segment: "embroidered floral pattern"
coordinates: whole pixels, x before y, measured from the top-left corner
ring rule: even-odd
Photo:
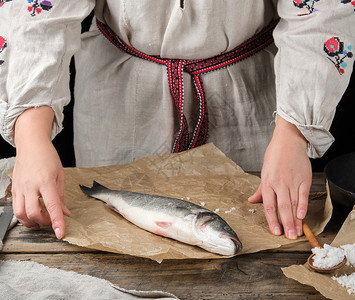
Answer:
[[[314,6],[316,2],[321,1],[319,0],[293,0],[293,4],[300,9],[304,9],[298,14],[298,16],[302,16],[311,14],[314,12],[318,11]]]
[[[39,2],[39,0],[27,0],[30,5],[28,6],[28,10],[31,14],[31,16],[35,16],[41,13],[42,13],[43,10],[48,11],[52,8],[52,3],[49,1],[43,1]]]
[[[6,39],[1,36],[0,37],[0,56],[1,54],[5,49],[7,46],[7,44]],[[0,64],[1,66],[4,62],[5,61],[0,59]]]
[[[355,10],[355,1],[351,0],[341,0],[341,3],[346,4],[351,3],[351,4],[354,8],[354,12]]]
[[[1,7],[7,2],[13,1],[11,0],[0,0],[0,7]]]
[[[347,58],[352,58],[354,53],[350,52],[353,48],[350,44],[344,50],[344,43],[337,37],[330,37],[324,44],[324,50],[327,54],[328,55],[328,59],[332,62],[337,69],[340,75],[344,74],[344,70],[347,66],[347,64],[344,60]]]
[[[39,2],[39,0],[27,0],[27,1],[29,5],[27,9],[31,14],[31,16],[35,16],[41,13],[43,10],[48,11],[53,7],[51,6],[53,6],[51,2],[46,0]],[[0,0],[0,8],[7,2],[14,1],[12,0]]]

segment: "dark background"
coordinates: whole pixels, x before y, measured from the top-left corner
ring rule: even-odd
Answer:
[[[318,172],[322,172],[326,163],[335,157],[350,152],[355,152],[355,127],[354,123],[355,115],[355,73],[353,71],[349,85],[339,104],[338,103],[336,114],[331,127],[330,131],[335,138],[335,141],[323,157],[318,159],[311,159],[313,171]],[[64,112],[65,116],[63,125],[64,127],[63,131],[57,135],[53,142],[58,152],[64,167],[71,167],[75,166],[75,161],[73,145],[73,127],[72,123],[73,119],[73,110],[74,100],[72,100],[70,104],[64,108]],[[15,149],[0,137],[0,158],[5,158],[15,156]],[[70,67],[71,71],[71,78],[70,83],[71,91],[73,91],[75,72],[74,61],[73,59]],[[93,13],[83,22],[83,31],[87,31],[89,27]],[[73,92],[72,93],[72,99],[74,99]]]

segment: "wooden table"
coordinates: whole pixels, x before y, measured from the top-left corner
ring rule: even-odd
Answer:
[[[290,248],[280,249],[239,256],[227,259],[203,260],[174,260],[164,261],[160,264],[152,260],[117,254],[102,252],[75,246],[55,239],[53,232],[49,229],[43,229],[39,231],[33,231],[18,225],[9,232],[5,242],[3,251],[0,255],[0,260],[25,260],[40,263],[47,266],[94,276],[105,279],[126,289],[152,290],[161,290],[173,293],[181,299],[253,299],[257,298],[266,299],[272,298],[279,299],[325,299],[313,288],[299,283],[284,276],[280,268],[296,264],[304,264],[310,253],[311,248],[308,242],[304,242]],[[318,237],[321,243],[331,243],[342,223],[332,219],[324,232]],[[318,173],[313,175],[313,183],[311,192],[325,192],[325,180],[323,174]]]

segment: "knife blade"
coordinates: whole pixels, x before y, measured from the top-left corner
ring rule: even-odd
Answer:
[[[6,205],[8,206],[0,206],[0,251],[2,250],[3,246],[3,241],[7,231],[9,225],[13,217],[13,211],[12,206]]]

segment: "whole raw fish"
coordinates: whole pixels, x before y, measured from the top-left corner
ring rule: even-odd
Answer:
[[[132,192],[112,190],[105,187],[94,181],[92,188],[85,187],[80,185],[81,190],[88,195],[103,201],[110,207],[132,223],[150,232],[177,240],[184,243],[198,246],[208,251],[223,255],[234,255],[242,249],[242,245],[237,235],[233,230],[222,218],[212,211],[190,202],[178,199]]]

